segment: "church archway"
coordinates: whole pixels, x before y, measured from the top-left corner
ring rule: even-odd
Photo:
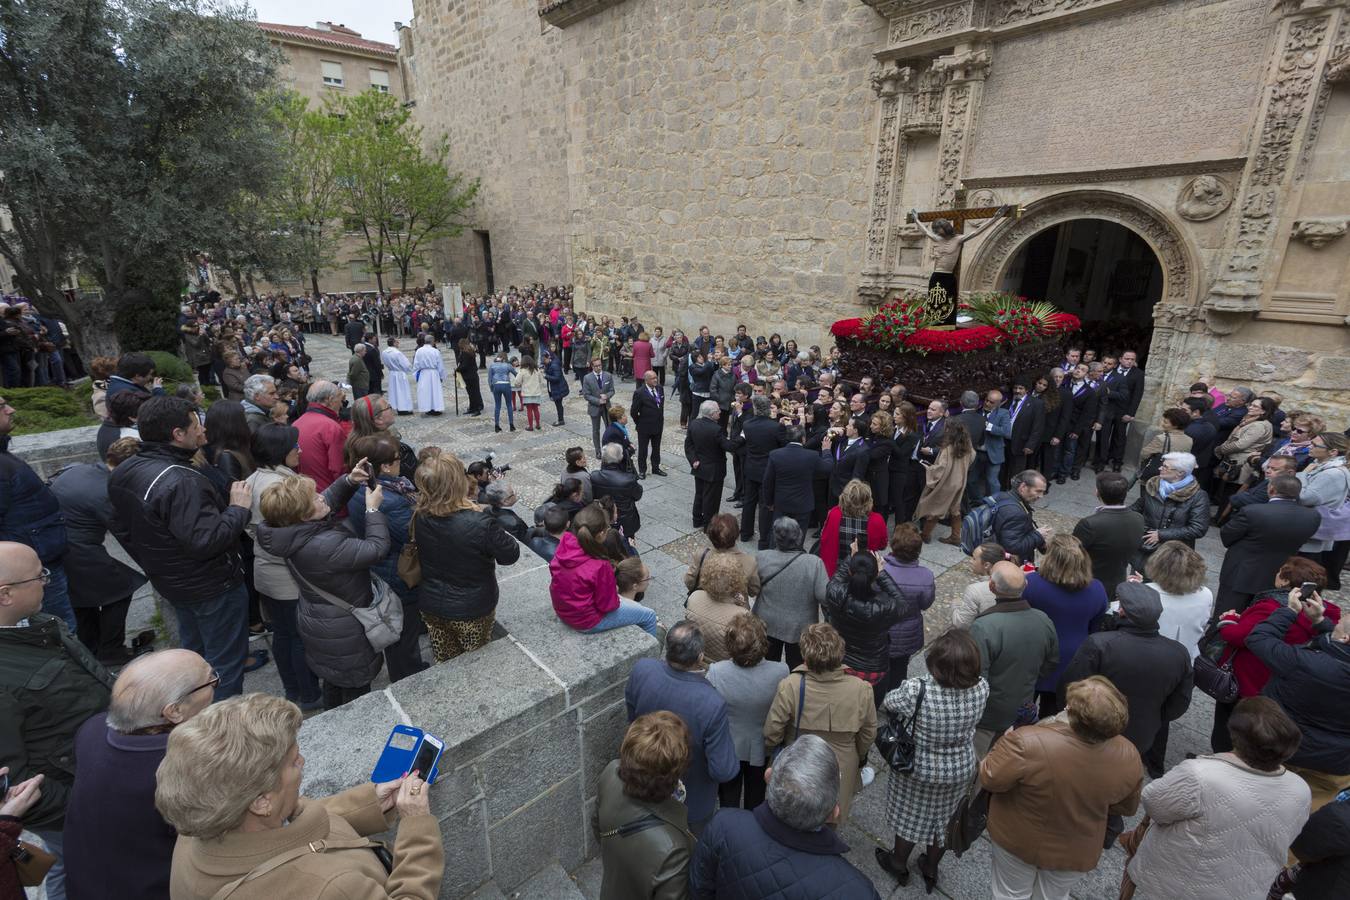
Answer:
[[[1028,204],[1022,218],[997,226],[973,261],[971,273],[962,286],[977,290],[1007,290],[1036,299],[1046,299],[1084,319],[1084,339],[1090,343],[1099,334],[1106,343],[1129,342],[1145,353],[1152,329],[1153,309],[1156,303],[1185,307],[1196,304],[1193,258],[1183,239],[1162,214],[1134,198],[1109,192],[1085,191],[1059,195]]]

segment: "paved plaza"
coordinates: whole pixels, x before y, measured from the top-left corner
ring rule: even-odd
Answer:
[[[569,382],[573,390],[565,402],[566,425],[555,428],[551,402],[541,407],[543,430],[526,433],[523,413],[518,414],[517,432],[494,433],[490,405],[481,417],[456,416],[454,390],[447,384],[445,416],[429,417],[418,414],[400,417],[395,427],[414,449],[435,444],[460,457],[466,464],[495,451],[497,466],[511,465],[508,477],[520,500],[516,510],[527,522],[533,521],[532,510],[546,499],[563,471],[566,448],[581,445],[591,454],[591,426],[576,382]],[[682,618],[685,595],[681,574],[707,544],[704,536],[690,525],[694,485],[683,451],[684,432],[678,426],[678,403],[669,401],[662,449],[667,478],[647,477],[639,507],[643,523],[634,543],[655,577],[644,598],[665,627]],[[890,846],[893,836],[886,824],[886,773],[857,796],[842,834],[851,847],[850,859],[872,878],[883,898],[923,897],[922,880],[915,874],[910,885],[900,889],[875,863],[873,847]],[[935,604],[925,614],[925,630],[930,638],[948,627],[952,602],[974,578],[960,549],[934,541],[922,549],[921,562],[935,574],[939,591]],[[967,898],[989,897],[990,844],[983,838],[964,858],[944,858],[936,897]],[[1036,522],[1067,532],[1095,507],[1090,470],[1081,481],[1053,487],[1035,511]],[[1168,756],[1169,768],[1189,753],[1207,753],[1213,701],[1196,691],[1189,711],[1172,728]],[[1111,849],[1073,893],[1076,898],[1099,900],[1116,897],[1124,857],[1119,849]],[[310,334],[307,344],[316,378],[344,373],[349,355],[340,338]],[[1215,528],[1196,547],[1209,564],[1208,586],[1216,588],[1223,551]],[[600,868],[596,859],[574,874],[582,895],[591,899],[599,896]],[[274,665],[247,675],[245,689],[281,692]],[[144,597],[135,605],[129,626],[149,620],[153,605]],[[620,381],[616,399],[625,403],[632,390],[632,382]],[[911,663],[911,674],[921,671],[922,661],[917,655]],[[376,690],[388,682],[383,671],[374,684]],[[467,410],[467,400],[461,388],[458,406]],[[513,598],[505,592],[499,602],[508,606]],[[447,370],[453,367],[452,355],[446,350]],[[732,480],[729,474],[725,497],[730,495]],[[724,511],[740,513],[725,502]],[[753,554],[754,543],[741,545]]]

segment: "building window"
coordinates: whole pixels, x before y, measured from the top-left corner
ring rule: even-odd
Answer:
[[[340,88],[344,86],[344,81],[342,64],[338,62],[325,61],[321,61],[323,85]]]
[[[369,70],[371,88],[381,93],[389,93],[389,75],[388,70],[374,69]]]
[[[356,284],[369,284],[371,281],[371,274],[366,267],[366,262],[353,261],[350,264],[351,283]]]

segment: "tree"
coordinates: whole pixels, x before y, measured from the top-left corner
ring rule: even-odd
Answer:
[[[448,172],[449,140],[444,138],[433,146],[429,152],[408,160],[401,168],[394,183],[394,217],[403,226],[388,235],[389,253],[399,271],[401,291],[407,292],[410,267],[415,264],[423,264],[422,250],[435,241],[456,236],[463,231],[462,213],[474,202],[480,187],[478,178],[466,184],[463,174]]]
[[[63,316],[84,356],[117,354],[119,342],[114,327],[122,307],[176,298],[183,288],[183,263],[190,251],[216,243],[232,225],[229,209],[242,190],[263,196],[272,167],[265,158],[281,151],[281,142],[266,139],[266,104],[274,86],[279,58],[255,24],[248,6],[219,0],[12,0],[0,5],[0,199],[12,215],[14,230],[0,234],[0,251],[14,268],[19,286],[45,310]],[[104,294],[102,303],[76,301],[61,292],[59,284],[74,266],[93,274]]]
[[[277,214],[290,241],[295,274],[308,274],[314,295],[319,293],[318,272],[334,265],[339,235],[332,221],[342,213],[334,145],[340,133],[342,121],[322,110],[310,110],[307,99],[293,92],[283,92],[272,102],[271,117],[282,127],[285,162],[284,171],[274,192]]]
[[[397,220],[397,178],[419,151],[412,141],[415,131],[410,125],[410,113],[394,96],[376,91],[364,91],[356,95],[330,99],[326,109],[340,124],[340,135],[335,145],[336,167],[345,216],[365,238],[369,263],[367,268],[375,277],[379,292],[384,293],[385,258],[389,248],[389,235],[402,226]]]

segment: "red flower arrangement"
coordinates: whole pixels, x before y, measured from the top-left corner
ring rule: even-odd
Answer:
[[[1055,311],[1053,306],[1042,301],[1035,302],[1005,294],[975,295],[960,304],[960,311],[971,314],[978,324],[950,331],[923,327],[930,322],[923,307],[924,294],[910,292],[882,306],[872,316],[837,320],[831,327],[831,334],[838,338],[853,339],[875,348],[926,355],[930,353],[971,353],[1002,344],[1019,344],[1054,335],[1069,333],[1081,329],[1081,321],[1075,315]]]

